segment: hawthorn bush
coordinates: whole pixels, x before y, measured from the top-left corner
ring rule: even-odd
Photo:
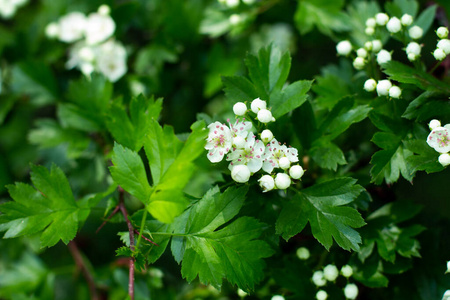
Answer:
[[[379,1],[271,0],[152,0],[102,1],[0,0],[0,154],[0,299],[366,299],[450,299],[450,230],[449,179],[450,149],[450,58],[449,22],[450,4],[444,0],[435,2],[408,0]]]

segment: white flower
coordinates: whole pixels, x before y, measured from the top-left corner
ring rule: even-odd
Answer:
[[[356,299],[356,298],[358,295],[358,288],[355,284],[349,283],[351,284],[347,284],[344,289],[344,293],[346,298],[351,300]]]
[[[439,27],[436,31],[437,36],[441,39],[447,38],[449,33],[449,31],[446,27],[440,26],[442,27]]]
[[[239,4],[239,0],[226,0],[226,2],[225,2],[228,7],[233,8],[237,7]]]
[[[379,26],[383,26],[386,25],[389,20],[389,16],[387,14],[383,13],[377,13],[375,17],[376,22]]]
[[[450,261],[447,261],[447,269],[445,273],[450,273]]]
[[[450,124],[448,124],[443,127],[438,127],[434,128],[428,136],[427,138],[427,142],[430,147],[434,148],[437,152],[442,153],[446,153],[450,151],[450,138],[449,134]]]
[[[249,179],[251,174],[249,168],[245,165],[235,165],[231,171],[231,176],[233,180],[239,183],[244,183],[248,182]]]
[[[262,188],[263,192],[267,192],[274,189],[275,185],[275,182],[273,178],[269,175],[263,175],[258,181],[261,188]]]
[[[365,81],[364,85],[364,89],[368,92],[373,92],[376,88],[377,84],[376,80],[372,79],[369,79]]]
[[[285,298],[283,296],[279,295],[275,295],[273,296],[272,296],[271,300],[285,300]]]
[[[352,276],[353,274],[353,268],[349,265],[344,265],[341,269],[341,273],[344,277],[348,278]]]
[[[248,294],[244,291],[242,289],[238,288],[237,292],[238,296],[242,298],[247,296]]]
[[[98,46],[99,52],[97,55],[97,64],[98,70],[112,82],[116,82],[118,80],[127,72],[126,55],[126,51],[124,47],[121,43],[110,40]]]
[[[82,38],[84,34],[86,26],[86,18],[84,14],[80,12],[72,12],[64,16],[59,19],[59,39],[64,42],[71,43],[78,40]]]
[[[244,148],[246,143],[246,139],[244,137],[240,136],[235,136],[237,137],[233,137],[232,141],[233,147],[238,148]]]
[[[277,174],[275,178],[275,186],[279,189],[287,189],[291,184],[291,180],[289,176],[287,174],[283,173],[277,173]]]
[[[272,114],[269,110],[265,109],[262,109],[258,111],[256,119],[262,123],[268,123],[275,120],[272,115]]]
[[[362,48],[358,48],[356,52],[358,57],[362,57],[363,58],[367,57],[367,53],[368,54],[366,49]]]
[[[45,29],[45,33],[47,37],[53,39],[58,37],[59,35],[59,27],[58,23],[54,22],[52,22],[47,25]]]
[[[450,298],[450,290],[446,290],[443,296],[442,300],[449,300]]]
[[[432,130],[438,127],[441,127],[441,122],[438,120],[434,119],[429,122],[429,126],[430,130]]]
[[[86,24],[85,30],[86,42],[91,45],[100,43],[112,36],[115,30],[116,26],[113,20],[108,14],[104,15],[97,13],[91,13],[87,19]]]
[[[401,18],[401,21],[402,25],[406,26],[410,26],[411,25],[413,21],[413,17],[412,16],[408,14],[404,14]]]
[[[268,143],[272,140],[274,136],[272,132],[270,130],[266,129],[262,131],[260,135],[261,136],[261,140],[265,143],[267,144]]]
[[[323,290],[319,290],[316,294],[316,299],[319,300],[326,300],[328,296],[327,292]]]
[[[365,30],[365,34],[369,36],[371,36],[375,33],[375,29],[372,27],[366,27]]]
[[[416,54],[414,55],[419,56],[421,52],[421,47],[418,43],[414,42],[411,42],[407,45],[406,50],[406,51],[408,54],[411,53]]]
[[[299,165],[293,165],[289,170],[289,175],[294,179],[299,179],[304,175],[304,171],[302,167]]]
[[[352,50],[352,46],[350,42],[348,40],[344,40],[344,41],[339,42],[336,46],[337,53],[340,55],[346,56],[350,54]]]
[[[79,49],[79,53],[78,54],[79,56],[83,61],[90,62],[94,61],[95,57],[95,54],[94,49],[88,46],[84,46]]]
[[[109,6],[105,4],[104,4],[100,6],[97,11],[99,13],[97,14],[103,15],[105,16],[110,14],[111,10]]]
[[[392,17],[388,22],[386,25],[387,30],[392,33],[396,33],[400,31],[402,26],[401,21],[396,17]]]
[[[372,28],[376,26],[376,22],[375,18],[368,18],[365,23],[366,27],[372,27]]]
[[[399,87],[394,85],[395,86],[392,86],[389,90],[389,95],[391,98],[395,98],[398,99],[401,95],[402,92],[400,88]]]
[[[339,274],[339,271],[335,265],[330,264],[326,266],[325,265],[324,272],[324,278],[329,281],[335,281]]]
[[[310,256],[310,251],[305,247],[301,247],[297,249],[296,254],[299,259],[303,260],[307,260]]]
[[[437,44],[437,48],[442,50],[446,55],[450,54],[450,40],[448,39],[441,39]]]
[[[379,51],[377,55],[377,60],[378,64],[382,65],[383,64],[387,62],[391,61],[391,53],[386,50],[383,49]]]
[[[365,61],[364,58],[360,57],[356,57],[353,62],[353,64],[354,68],[358,70],[362,70],[363,69],[365,65]]]
[[[242,116],[245,115],[246,111],[247,111],[247,107],[246,107],[245,103],[241,102],[236,102],[238,103],[234,104],[233,109],[234,114],[238,116]]]
[[[420,39],[423,35],[423,29],[420,27],[416,25],[412,27],[411,27],[408,32],[409,32],[409,36],[413,39]]]
[[[0,1],[0,14],[3,18],[8,19],[14,16],[16,12],[17,8],[17,7],[13,1],[8,1],[2,0],[4,1]]]
[[[442,49],[438,48],[433,52],[433,56],[434,56],[436,60],[440,60],[441,61],[445,59],[446,58],[446,54],[445,53]]]
[[[266,109],[267,105],[266,101],[259,99],[261,98],[257,98],[253,100],[251,104],[251,109],[255,114],[259,113],[257,112],[262,109]]]
[[[448,153],[444,153],[439,156],[438,160],[441,165],[445,167],[450,164],[450,155]],[[447,271],[446,274],[448,271],[447,269]]]
[[[323,271],[319,270],[320,271],[316,271],[313,273],[312,280],[315,285],[319,287],[327,285],[326,284],[326,280],[325,280]]]
[[[369,41],[364,44],[364,48],[369,51],[371,51],[373,49],[373,45],[371,41]]]
[[[229,16],[229,21],[231,25],[235,25],[239,24],[242,20],[242,19],[241,15],[237,14],[233,14]]]
[[[207,142],[204,149],[209,150],[207,157],[212,162],[220,162],[228,151],[230,150],[232,138],[230,129],[224,125],[219,122],[215,122],[208,126],[209,130],[209,134],[207,138]]]
[[[81,69],[81,66],[86,63],[88,62],[81,57],[80,56],[80,50],[84,47],[86,46],[85,43],[80,41],[72,45],[69,49],[69,58],[65,65],[67,69],[77,68]],[[85,74],[87,73],[82,72]]]
[[[263,156],[264,162],[262,168],[264,171],[270,174],[274,168],[279,168],[279,160],[283,157],[287,157],[291,163],[298,161],[298,150],[292,147],[286,147],[285,145],[281,145],[274,137],[270,143],[266,145],[265,151]]]
[[[382,48],[382,46],[383,46],[381,41],[379,40],[373,40],[372,43],[372,49],[375,53],[379,52]]]
[[[227,156],[227,161],[231,161],[229,168],[232,169],[235,165],[239,165],[243,164],[248,166],[250,172],[254,173],[260,170],[263,164],[263,157],[265,150],[265,146],[261,140],[255,140],[255,135],[251,132],[249,132],[245,140],[245,144],[243,148],[232,148],[231,152]]]
[[[383,80],[379,81],[376,88],[378,96],[386,96],[389,94],[389,90],[392,86],[392,83],[388,80]]]

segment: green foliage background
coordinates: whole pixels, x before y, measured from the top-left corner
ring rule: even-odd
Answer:
[[[436,1],[437,11],[425,1],[398,0],[390,1],[261,0],[229,10],[216,1],[196,0],[62,1],[42,0],[29,2],[11,19],[0,23],[0,212],[0,231],[6,232],[0,242],[0,299],[89,299],[88,285],[76,266],[66,244],[74,239],[104,299],[126,299],[128,274],[126,255],[136,257],[136,299],[213,299],[223,297],[237,299],[237,286],[251,293],[247,299],[268,299],[278,293],[289,299],[314,299],[317,290],[310,280],[313,272],[328,264],[353,265],[360,293],[357,299],[439,299],[450,286],[450,275],[445,276],[445,264],[450,258],[450,171],[437,163],[438,154],[426,145],[427,123],[434,118],[450,123],[448,60],[432,75],[425,73],[435,64],[431,55],[436,41],[433,30],[449,21],[450,6],[447,0]],[[236,101],[250,101],[258,96],[268,101],[277,120],[271,127],[278,140],[297,146],[307,172],[295,192],[262,194],[254,182],[225,189],[231,179],[225,164],[211,165],[202,144],[206,136],[205,125],[232,117],[231,108]],[[336,56],[335,43],[348,38],[362,46],[365,20],[382,9],[396,16],[406,12],[416,17],[418,24],[429,29],[423,40],[424,71],[413,66],[401,55],[385,66],[383,72],[402,86],[403,98],[391,101],[365,92],[362,87],[367,76],[353,69],[350,60]],[[87,80],[78,70],[65,70],[67,45],[45,37],[45,25],[72,11],[93,12],[102,4],[110,4],[116,25],[115,38],[127,46],[129,72],[114,85],[97,73]],[[142,241],[138,251],[132,254],[124,218],[117,214],[96,234],[97,229],[119,202],[118,184],[126,191],[125,202],[134,226],[143,227],[159,246]],[[341,277],[326,288],[331,299],[342,299],[346,280]],[[312,258],[303,262],[295,256],[298,247],[308,247]],[[234,26],[227,20],[232,13],[240,13],[244,21]],[[387,45],[399,53],[403,46],[392,38]],[[162,270],[165,276],[160,279],[155,268]]]

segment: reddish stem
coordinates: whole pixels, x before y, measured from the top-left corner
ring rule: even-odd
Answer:
[[[154,245],[159,246],[159,245],[150,239],[146,237],[143,235],[142,234],[142,238],[147,241]],[[134,229],[134,234],[135,232],[138,236],[140,233],[137,229]]]
[[[99,300],[99,297],[96,288],[95,282],[92,275],[89,271],[82,257],[79,249],[74,241],[70,241],[67,246],[70,252],[73,257],[75,262],[77,266],[82,272],[87,282],[90,294],[92,300]]]
[[[107,218],[99,227],[96,231],[97,234],[105,224],[119,211],[119,205],[117,205],[113,211]]]

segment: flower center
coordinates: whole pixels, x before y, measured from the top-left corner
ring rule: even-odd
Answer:
[[[450,141],[449,136],[448,138],[448,133],[444,133],[444,135],[442,135],[438,136],[437,140],[438,144],[442,147],[445,147],[449,145]]]

